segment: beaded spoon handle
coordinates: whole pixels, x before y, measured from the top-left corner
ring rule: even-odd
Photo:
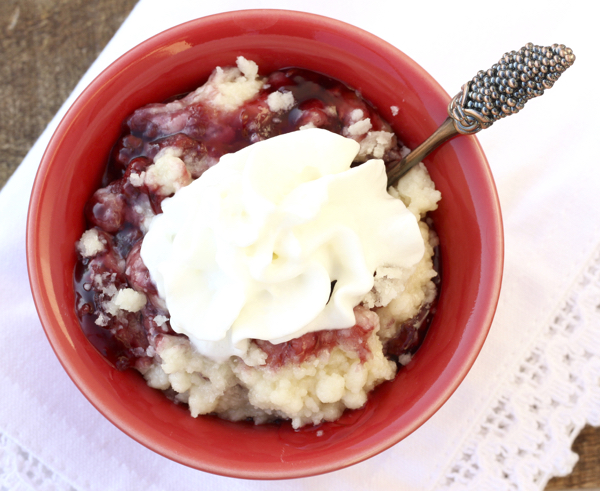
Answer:
[[[564,71],[574,63],[575,57],[571,49],[561,44],[555,44],[549,47],[542,47],[529,43],[518,51],[512,51],[504,54],[502,58],[487,71],[479,71],[473,79],[462,86],[462,91],[453,98],[448,107],[449,116],[442,124],[428,139],[402,159],[392,164],[388,171],[388,186],[395,184],[400,178],[438,146],[451,138],[460,135],[471,135],[491,126],[494,122],[521,110],[528,100],[542,95],[545,89],[550,89]]]

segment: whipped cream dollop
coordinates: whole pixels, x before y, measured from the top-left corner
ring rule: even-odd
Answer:
[[[226,155],[199,178],[162,203],[163,213],[153,218],[141,248],[141,256],[170,312],[170,323],[174,331],[187,335],[200,353],[220,362],[233,355],[245,355],[250,339],[266,340],[277,344],[313,331],[353,327],[355,323],[354,308],[374,286],[374,271],[380,266],[413,267],[424,255],[424,243],[415,217],[402,202],[388,194],[385,167],[382,160],[371,160],[351,169],[352,162],[359,150],[358,142],[321,129],[307,129],[286,134],[256,143],[235,153]]]

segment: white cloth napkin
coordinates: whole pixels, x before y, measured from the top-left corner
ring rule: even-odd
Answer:
[[[142,0],[84,77],[0,194],[0,305],[3,313],[0,328],[0,487],[8,489],[147,490],[315,490],[336,489],[359,490],[509,489],[542,490],[550,476],[569,473],[577,457],[568,448],[585,422],[600,425],[600,207],[600,173],[597,150],[599,99],[591,94],[600,76],[595,52],[597,39],[592,4],[584,0],[572,2],[507,0],[501,3],[456,1],[404,2],[384,1],[258,1],[224,0],[216,2]],[[494,173],[503,210],[506,239],[505,273],[502,293],[492,330],[473,369],[446,405],[416,432],[386,452],[350,468],[322,476],[279,482],[244,481],[214,476],[178,465],[137,444],[106,421],[75,388],[55,357],[40,326],[30,294],[25,261],[25,226],[29,194],[40,158],[54,128],[75,96],[106,66],[125,51],[155,33],[192,18],[240,8],[283,8],[308,11],[337,18],[371,31],[401,49],[428,70],[452,96],[480,69],[486,69],[506,52],[530,42],[546,45],[562,42],[574,50],[578,58],[575,64],[543,98],[529,102],[522,113],[497,123],[479,137]]]

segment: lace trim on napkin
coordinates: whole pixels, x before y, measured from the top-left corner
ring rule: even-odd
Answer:
[[[456,454],[453,462],[441,477],[436,490],[542,490],[553,476],[568,475],[579,458],[570,449],[573,441],[587,423],[596,426],[600,425],[600,254],[599,248],[549,325],[545,327],[512,377],[507,378],[496,393],[496,400],[489,408]]]
[[[61,476],[53,471],[28,452],[28,451],[1,432],[0,433],[0,491],[29,491],[33,490],[40,491],[77,491],[73,487],[66,482]]]

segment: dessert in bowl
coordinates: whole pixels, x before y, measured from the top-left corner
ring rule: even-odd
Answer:
[[[285,478],[318,474],[351,465],[384,450],[411,433],[443,404],[467,373],[481,347],[491,323],[499,291],[502,261],[502,229],[496,194],[486,160],[474,137],[453,142],[430,156],[425,163],[443,199],[431,216],[440,239],[441,287],[436,312],[425,340],[414,358],[389,382],[378,385],[362,408],[344,412],[339,419],[294,429],[289,423],[275,421],[260,426],[248,421],[229,422],[211,415],[192,418],[184,405],[176,405],[159,391],[148,387],[142,377],[133,370],[119,371],[103,357],[86,338],[75,311],[77,303],[72,276],[78,259],[74,245],[87,227],[83,211],[86,203],[101,186],[110,153],[122,134],[122,124],[136,109],[194,91],[216,68],[232,66],[239,57],[256,62],[263,76],[293,66],[340,80],[360,93],[389,124],[399,139],[410,148],[423,141],[445,118],[448,96],[421,68],[392,46],[363,31],[337,21],[303,13],[280,11],[245,11],[216,15],[184,24],[152,38],[117,60],[82,93],[58,128],[46,152],[34,188],[28,222],[28,257],[32,288],[42,323],[59,359],[80,390],[112,422],[142,444],[181,463],[218,474],[249,478]]]

